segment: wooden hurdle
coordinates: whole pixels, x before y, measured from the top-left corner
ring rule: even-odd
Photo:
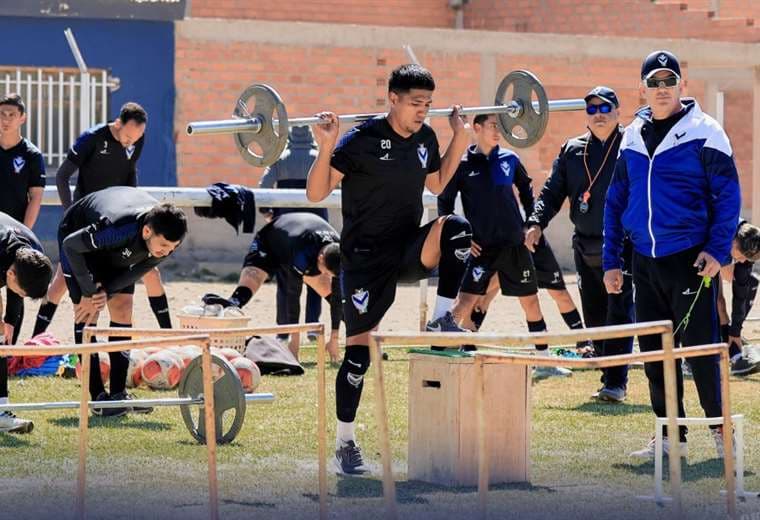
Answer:
[[[215,329],[192,329],[194,334],[202,334],[208,337],[210,341],[227,337],[251,336],[268,334],[301,333],[313,332],[317,334],[317,378],[318,410],[317,424],[318,446],[318,472],[319,516],[320,520],[326,520],[328,515],[327,502],[327,428],[326,405],[326,354],[324,325],[320,323],[285,325],[267,327],[235,328]],[[122,337],[139,338],[161,338],[171,336],[175,336],[182,331],[186,333],[189,329],[150,329],[99,327],[90,327],[84,328],[84,341],[89,342],[94,335],[117,335]],[[216,435],[214,431],[214,444],[216,444]],[[212,432],[207,426],[207,432]],[[96,348],[101,351],[106,349]]]
[[[218,493],[216,459],[216,439],[214,415],[213,382],[211,371],[210,340],[209,336],[204,334],[179,334],[174,331],[174,335],[158,340],[121,341],[89,345],[65,345],[37,347],[0,347],[0,356],[22,356],[29,355],[42,356],[62,355],[72,353],[82,354],[81,396],[79,406],[79,447],[76,500],[75,505],[78,518],[84,520],[86,516],[86,473],[89,429],[89,385],[90,355],[99,352],[118,352],[149,347],[168,347],[181,342],[193,342],[202,348],[202,373],[205,396],[211,395],[212,399],[204,399],[205,417],[205,426],[209,436],[207,444],[209,495],[209,519],[218,520]]]
[[[724,432],[733,432],[730,407],[728,347],[725,343],[674,349],[672,321],[653,322],[584,329],[560,333],[496,334],[482,333],[373,333],[370,338],[370,353],[374,366],[375,406],[383,472],[383,486],[386,518],[397,519],[395,483],[393,479],[381,350],[383,343],[392,341],[394,345],[408,345],[433,344],[441,346],[457,347],[463,344],[472,344],[500,350],[537,344],[573,343],[586,339],[608,339],[657,334],[662,336],[662,350],[636,354],[620,355],[588,359],[565,359],[494,352],[476,352],[476,404],[477,408],[479,468],[478,489],[479,517],[486,519],[489,476],[485,431],[487,419],[484,404],[484,362],[536,366],[563,366],[596,369],[629,364],[637,361],[650,362],[663,361],[668,432],[678,432],[675,359],[720,354],[722,412]],[[670,447],[669,464],[671,487],[676,518],[683,518],[680,443],[673,443]],[[725,434],[724,439],[724,464],[727,494],[727,509],[730,517],[736,519],[736,501],[733,451],[733,435]]]

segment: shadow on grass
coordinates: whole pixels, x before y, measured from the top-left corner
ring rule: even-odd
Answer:
[[[625,403],[615,404],[604,404],[593,402],[586,402],[575,407],[553,406],[542,407],[548,410],[555,410],[572,411],[606,416],[623,415],[643,413],[651,413],[651,406],[643,404],[629,404]]]
[[[686,463],[682,464],[682,481],[687,482],[693,482],[710,478],[721,478],[724,474],[724,468],[722,459],[714,458],[691,464]],[[621,463],[612,465],[613,468],[623,470],[638,475],[654,475],[654,462],[645,462],[640,464]],[[663,480],[669,481],[669,471],[667,459],[663,461]],[[754,472],[745,469],[745,478],[755,476]]]
[[[170,423],[146,420],[132,421],[127,417],[115,417],[105,418],[96,416],[89,419],[89,428],[118,429],[126,428],[150,431],[168,431],[172,429],[172,425]],[[64,417],[60,418],[48,419],[49,422],[57,426],[69,428],[79,428],[79,421],[78,417]]]
[[[431,500],[421,495],[437,493],[473,494],[477,493],[477,487],[469,486],[455,487],[429,483],[421,481],[413,480],[409,481],[396,481],[397,502],[407,504],[428,504]],[[382,480],[374,478],[369,478],[338,476],[335,497],[346,498],[383,498]],[[528,483],[506,483],[490,485],[489,490],[504,490],[543,491],[554,492],[555,490],[549,487],[532,485]],[[318,503],[319,496],[315,494],[304,494],[303,496]]]
[[[24,438],[16,434],[0,433],[0,448],[15,448],[28,447],[32,445],[32,443]]]

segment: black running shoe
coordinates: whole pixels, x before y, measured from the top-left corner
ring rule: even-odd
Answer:
[[[123,410],[127,410],[123,413],[147,414],[152,413],[154,409],[153,407],[141,406],[129,406]],[[125,391],[111,397],[112,401],[123,400],[128,401],[135,400],[134,396]],[[121,408],[116,408],[115,410],[121,410]]]
[[[335,452],[335,463],[337,468],[342,474],[349,475],[360,475],[365,473],[369,470],[364,465],[360,449],[355,443],[354,441],[349,441]]]

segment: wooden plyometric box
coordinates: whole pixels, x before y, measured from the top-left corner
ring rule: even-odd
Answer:
[[[476,486],[478,481],[478,441],[474,357],[451,352],[443,354],[412,353],[410,357],[409,398],[408,479],[452,486]],[[528,482],[530,469],[529,450],[531,419],[530,390],[531,386],[530,367],[486,362],[484,366],[488,456],[490,469],[490,483]]]

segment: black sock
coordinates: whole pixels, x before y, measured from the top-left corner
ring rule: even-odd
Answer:
[[[337,419],[342,422],[354,422],[361,397],[364,376],[369,366],[370,359],[368,346],[360,345],[348,345],[345,350],[344,358],[336,378],[336,405]]]
[[[166,294],[162,294],[161,296],[149,297],[149,304],[159,324],[160,328],[164,329],[168,329],[172,328],[171,318]],[[120,324],[115,326],[121,326]]]
[[[729,330],[730,328],[728,324],[723,324],[725,325],[720,325],[720,338],[722,342],[728,342],[729,334]]]
[[[243,307],[249,302],[253,295],[252,291],[248,287],[242,286],[238,286],[234,291],[230,297],[229,301],[239,308]]]
[[[529,332],[542,332],[547,330],[545,322],[543,319],[536,321],[527,321],[527,324]],[[548,349],[548,344],[536,344],[535,346],[538,351],[544,351]]]
[[[449,215],[445,221],[441,232],[440,243],[441,255],[439,265],[439,276],[437,292],[439,296],[453,299],[457,296],[466,265],[466,261],[469,256],[471,241],[471,228],[467,220],[457,215]]]
[[[46,302],[41,305],[38,313],[33,331],[33,337],[46,331],[56,312],[58,305],[51,302]]]
[[[90,359],[90,372],[89,391],[92,399],[95,400],[101,393],[105,393],[105,389],[100,370],[100,364],[98,354],[91,354]],[[74,336],[76,344],[83,344],[83,330],[86,325],[84,322],[74,324]],[[93,335],[91,342],[96,342],[96,339]],[[79,357],[81,363],[82,357],[80,353]]]
[[[125,391],[127,374],[129,365],[129,356],[130,352],[128,351],[109,352],[109,357],[111,365],[110,376],[110,392],[112,396],[116,395]],[[128,336],[108,336],[108,342],[123,341],[127,341],[132,338]],[[131,328],[132,324],[126,324],[118,323],[111,321],[108,327]]]
[[[474,309],[471,313],[470,319],[474,323],[475,327],[475,331],[478,331],[481,327],[484,320],[486,316],[487,312],[479,309]]]
[[[581,317],[577,309],[573,310],[565,313],[560,313],[563,319],[567,326],[571,329],[580,329],[585,328]]]
[[[7,398],[9,394],[8,389],[8,361],[7,357],[0,357],[0,398]]]

